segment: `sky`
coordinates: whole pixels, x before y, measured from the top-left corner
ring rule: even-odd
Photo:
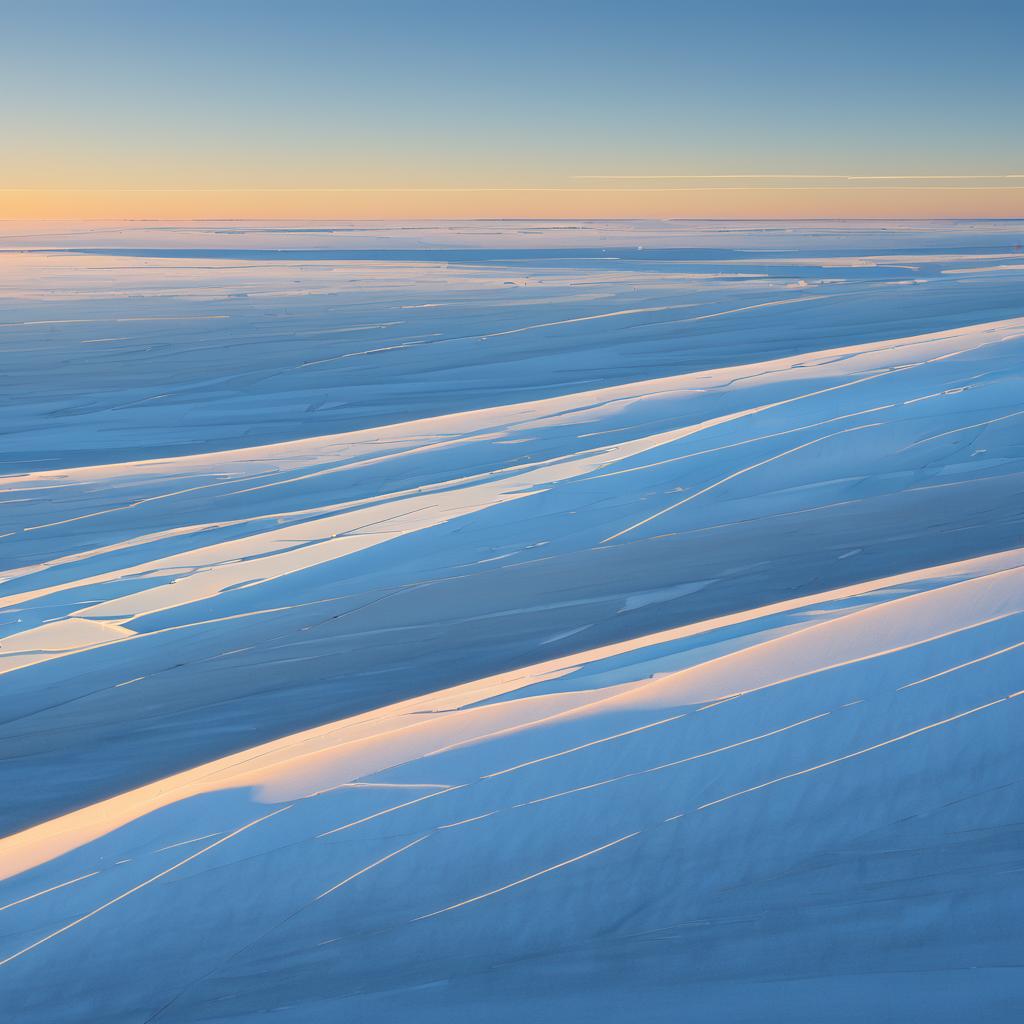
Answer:
[[[0,0],[0,218],[267,218],[1024,216],[1024,1],[886,0],[616,0],[474,0],[275,0],[175,0],[171,2]]]

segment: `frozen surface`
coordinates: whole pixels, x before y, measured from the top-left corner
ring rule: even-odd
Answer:
[[[1024,995],[1024,757],[1024,224],[564,224],[33,226],[0,229],[0,464],[0,990],[18,1022],[489,1020],[899,1021],[1016,1020]]]

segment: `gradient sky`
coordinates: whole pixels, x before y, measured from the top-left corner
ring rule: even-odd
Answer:
[[[121,2],[6,0],[0,37],[0,218],[70,217],[819,216],[1024,216],[1024,4],[1021,0],[749,2],[668,0],[468,2],[457,0]]]

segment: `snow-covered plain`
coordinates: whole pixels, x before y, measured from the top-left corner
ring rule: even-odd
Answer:
[[[8,226],[0,231],[0,835],[0,1003],[16,1022],[640,1020],[715,1022],[1018,1020],[1024,1000],[1024,260],[1024,223],[515,224]]]

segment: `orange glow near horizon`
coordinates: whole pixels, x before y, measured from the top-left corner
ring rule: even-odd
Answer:
[[[691,218],[695,219],[912,218],[1024,218],[1024,185],[967,186],[942,184],[886,185],[646,185],[635,187],[440,188],[416,189],[203,189],[116,188],[0,189],[0,220],[100,220],[123,219],[184,220],[219,219],[464,219]]]

